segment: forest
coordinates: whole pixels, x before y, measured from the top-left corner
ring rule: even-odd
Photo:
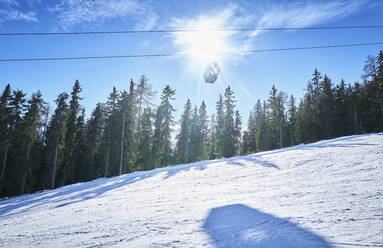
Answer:
[[[81,83],[76,80],[70,93],[63,92],[58,95],[53,109],[45,102],[40,90],[29,97],[21,90],[13,90],[9,84],[4,87],[0,99],[0,197],[30,193],[103,177],[110,177],[141,170],[149,170],[170,165],[248,154],[348,135],[383,131],[383,50],[375,56],[367,56],[360,82],[347,83],[342,80],[335,84],[328,76],[315,69],[308,83],[304,96],[298,102],[295,97],[277,89],[273,86],[270,91],[268,99],[258,101],[251,107],[248,122],[244,129],[232,89],[228,86],[215,104],[216,112],[208,115],[205,100],[194,107],[189,98],[186,102],[180,120],[174,120],[175,109],[172,104],[177,94],[168,84],[160,93],[160,102],[157,106],[153,103],[156,96],[149,81],[144,75],[136,82],[131,79],[129,89],[119,91],[114,86],[105,103],[98,103],[88,119],[81,104]]]

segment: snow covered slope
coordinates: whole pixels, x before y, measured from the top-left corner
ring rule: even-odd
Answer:
[[[0,247],[197,247],[383,247],[383,133],[346,137],[246,156],[220,160],[200,162],[158,169],[146,172],[137,172],[117,177],[76,184],[37,194],[18,197],[0,201]]]

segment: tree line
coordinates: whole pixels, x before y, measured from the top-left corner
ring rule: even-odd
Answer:
[[[347,135],[383,131],[383,51],[376,56],[368,56],[362,77],[362,83],[347,84],[342,80],[335,86],[329,77],[315,69],[312,77],[308,82],[305,96],[297,103],[295,97],[272,87],[268,99],[262,102],[259,99],[251,110],[246,128],[242,131],[241,116],[236,108],[234,92],[229,86],[217,100],[215,113],[209,116],[205,100],[198,106],[193,106],[189,98],[185,103],[180,120],[176,122],[174,118],[175,109],[173,105],[175,98],[175,91],[168,85],[162,89],[158,106],[154,104],[155,93],[146,77],[142,76],[136,83],[131,79],[128,90],[118,91],[114,86],[105,103],[98,103],[88,119],[85,115],[85,110],[81,105],[81,85],[77,79],[74,84],[71,93],[61,92],[55,101],[56,106],[53,112],[43,99],[40,91],[34,93],[28,100],[22,90],[12,90],[8,83],[0,97],[0,170],[0,197],[9,196],[49,189],[102,177],[109,177],[140,170],[147,170],[175,164],[242,155]]]

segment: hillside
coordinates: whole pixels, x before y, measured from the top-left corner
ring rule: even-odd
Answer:
[[[145,172],[136,172],[112,178],[102,178],[90,182],[71,185],[36,194],[16,197],[0,201],[0,247],[195,247],[383,247],[383,133],[345,137],[240,157],[173,166]]]

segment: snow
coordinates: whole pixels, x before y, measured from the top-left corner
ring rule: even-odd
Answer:
[[[346,137],[234,158],[200,162],[157,169],[146,172],[136,172],[112,178],[104,178],[85,183],[79,183],[36,194],[20,196],[0,201],[0,247],[383,247],[383,133]]]

